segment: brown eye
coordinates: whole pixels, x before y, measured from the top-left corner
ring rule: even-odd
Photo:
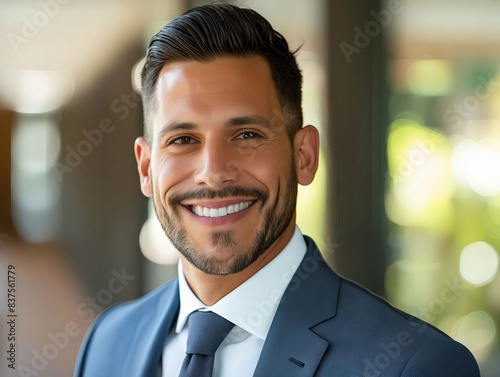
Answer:
[[[181,144],[181,145],[193,143],[192,142],[195,140],[191,137],[187,136],[183,136],[178,138],[177,138],[172,141],[172,144]]]

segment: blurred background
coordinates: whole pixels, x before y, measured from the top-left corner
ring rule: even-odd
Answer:
[[[286,37],[293,49],[304,44],[298,57],[304,74],[304,121],[319,128],[322,142],[321,165],[314,185],[299,189],[298,221],[303,233],[313,236],[326,257],[340,274],[360,283],[398,307],[428,321],[467,346],[479,362],[483,377],[500,376],[500,276],[498,272],[500,239],[500,0],[345,0],[333,1],[321,0],[227,1],[259,11]],[[0,349],[8,350],[7,276],[9,267],[16,272],[16,372],[9,368],[5,357],[0,358],[1,376],[70,377],[83,334],[97,314],[113,303],[137,298],[176,275],[176,252],[163,235],[147,199],[140,194],[132,143],[142,132],[142,111],[137,78],[149,39],[167,22],[189,8],[209,1],[169,0],[63,0],[15,1],[0,0],[0,317]]]

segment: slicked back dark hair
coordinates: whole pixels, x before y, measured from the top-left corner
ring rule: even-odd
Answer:
[[[297,63],[295,55],[298,50],[290,51],[287,41],[279,32],[275,31],[267,20],[253,10],[222,3],[217,3],[195,7],[173,20],[159,31],[151,40],[147,53],[146,62],[141,75],[146,139],[151,140],[152,116],[156,108],[155,95],[157,80],[162,67],[167,63],[189,61],[209,62],[219,57],[241,57],[262,56],[269,64],[271,73],[282,109],[284,120],[288,135],[292,141],[296,131],[302,127],[303,119],[301,104],[302,92],[302,75]],[[278,118],[281,112],[276,114]]]

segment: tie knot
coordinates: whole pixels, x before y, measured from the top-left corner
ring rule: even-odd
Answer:
[[[211,355],[215,354],[215,352],[234,325],[234,324],[213,312],[208,311],[208,312],[197,311],[190,314],[189,319],[189,327],[186,353],[190,354]]]

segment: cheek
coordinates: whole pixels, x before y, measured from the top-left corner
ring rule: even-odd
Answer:
[[[155,187],[156,195],[159,196],[164,206],[166,205],[166,197],[170,192],[171,189],[179,185],[186,180],[186,177],[189,176],[187,162],[186,160],[171,158],[169,159],[162,159],[157,161],[153,168],[153,176],[156,178],[154,183]]]
[[[282,159],[273,154],[263,154],[247,164],[247,168],[246,170],[253,178],[257,180],[266,187],[271,196],[277,195],[273,192],[277,189],[278,184],[283,185],[282,181],[288,171],[289,167],[283,163]]]

